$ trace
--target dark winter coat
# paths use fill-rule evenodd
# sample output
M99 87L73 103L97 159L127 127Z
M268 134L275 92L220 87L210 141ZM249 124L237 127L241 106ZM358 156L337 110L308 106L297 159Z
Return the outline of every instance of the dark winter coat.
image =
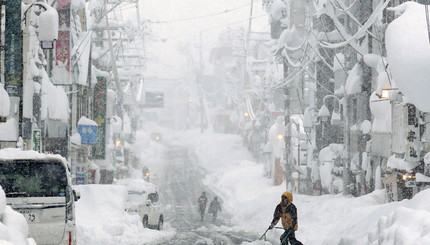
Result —
M198 201L200 208L206 208L207 201L208 201L207 197L202 195L202 196L199 197Z
M218 203L217 199L215 199L211 201L208 211L210 213L218 213L216 212L221 211L221 206L219 202Z
M295 206L292 202L293 200L293 196L291 192L285 192L281 195L286 197L288 198L288 202L286 206L283 205L282 202L277 205L274 212L274 217L272 221L273 226L274 225L281 219L283 228L286 229L292 228L297 231L298 227L297 214L297 210Z

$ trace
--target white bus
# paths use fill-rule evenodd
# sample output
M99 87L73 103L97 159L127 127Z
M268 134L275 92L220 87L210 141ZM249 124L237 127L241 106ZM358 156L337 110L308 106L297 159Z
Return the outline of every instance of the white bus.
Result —
M75 213L74 202L78 200L79 196L72 188L71 179L71 175L66 160L62 157L58 155L50 155L42 154L32 151L23 151L16 149L4 149L0 151L0 184L5 191L7 204L17 211L24 215L29 225L29 236L35 239L38 245L64 244L65 245L76 244L76 236Z

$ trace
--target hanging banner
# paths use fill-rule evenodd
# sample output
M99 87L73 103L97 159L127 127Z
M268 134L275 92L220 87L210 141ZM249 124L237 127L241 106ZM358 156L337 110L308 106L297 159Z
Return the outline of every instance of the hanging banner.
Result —
M10 97L21 97L22 95L23 60L22 55L22 48L23 44L21 26L21 1L15 0L9 0L5 2L5 12L6 16L5 25L8 28L5 28L5 62L4 64L5 68L4 75L5 79L5 83L4 88Z
M94 109L93 113L94 119L98 126L98 134L96 143L93 146L93 159L105 159L106 137L106 112L107 90L107 82L106 77L97 77L97 82L94 88L94 102L93 100Z
M53 84L57 85L72 84L71 73L71 64L70 59L71 53L70 30L70 21L71 10L70 6L71 0L57 0L57 10L59 18L59 23L58 40L56 40L56 47L55 64L53 68L53 75L52 80Z

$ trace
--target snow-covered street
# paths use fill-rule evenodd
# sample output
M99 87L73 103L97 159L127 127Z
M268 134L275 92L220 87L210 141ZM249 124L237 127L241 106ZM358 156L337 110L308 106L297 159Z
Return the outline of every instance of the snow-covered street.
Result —
M275 206L280 200L281 193L285 190L285 185L273 186L270 179L263 176L263 166L253 161L251 156L243 146L240 137L233 135L206 133L201 134L198 130L178 132L167 130L162 132L169 144L179 145L195 151L198 167L204 170L202 182L207 191L221 198L223 210L219 218L221 223L200 222L195 205L192 201L174 205L171 201L172 190L164 186L160 187L165 213L172 217L166 217L165 229L161 231L145 229L137 217L128 215L124 212L125 190L116 185L95 185L79 186L82 198L77 203L78 244L98 245L121 244L212 244L196 234L213 233L225 234L233 232L250 234L255 240L251 242L229 243L225 244L278 244L281 230L275 229L267 232L267 242L257 241L270 224ZM430 191L423 191L412 199L391 203L385 203L384 190L378 190L370 194L359 197L336 195L311 196L294 194L294 203L298 209L299 229L296 233L297 238L305 244L320 245L348 244L352 245L385 244L424 245L430 243L430 208L427 204L430 199ZM165 173L165 168L178 163L163 160L163 154L168 152L168 147L150 140L145 133L141 132L136 147L145 150L140 153L147 155L148 167L153 170L154 182L160 181ZM194 214L189 211L183 213L183 219L193 223L188 224L185 229L178 226L185 223L178 218L177 208L195 210ZM194 186L199 189L189 190L196 195L201 191L197 183L179 183L172 180L172 183ZM191 243L191 239L197 241L208 243ZM171 240L180 237L186 240L175 240ZM191 182L199 180L192 178Z

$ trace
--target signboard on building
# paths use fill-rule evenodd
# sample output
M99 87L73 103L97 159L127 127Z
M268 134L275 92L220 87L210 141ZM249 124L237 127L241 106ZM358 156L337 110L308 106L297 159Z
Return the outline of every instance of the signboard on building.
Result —
M4 63L4 73L5 83L4 87L6 91L10 97L21 97L22 95L23 62L22 51L23 41L21 27L21 1L5 1L5 26L8 26L5 30L5 42L4 46L5 50Z
M75 182L77 185L82 184L87 184L88 180L88 175L87 170L89 169L85 166L87 165L77 164L76 167L76 175Z
M38 152L42 152L42 145L41 134L41 130L39 129L33 129L32 132L32 148L33 150Z
M94 88L94 102L93 100L94 108L93 114L94 120L98 126L98 138L97 142L93 145L93 159L105 159L106 137L106 116L107 86L107 82L106 77L99 76L97 78L97 82Z
M98 128L98 126L94 125L78 125L77 130L81 137L81 144L85 144L92 145L96 144L97 140Z
M163 108L164 106L164 93L162 92L146 92L145 95L145 102L144 107L155 108Z
M391 174L387 174L383 179L383 181L386 191L386 199L388 202L392 202L399 201L398 184L399 181L396 173L389 173Z
M55 45L56 46L55 63L53 69L53 73L55 74L52 78L52 82L55 84L71 84L72 81L70 77L71 77L70 55L71 53L70 28L71 0L58 0L56 9L57 9L59 20L58 38Z
M395 104L392 108L392 151L396 153L405 153L406 151L406 131L405 133L406 123L405 125L406 120L405 116L407 115L406 110L403 104Z

